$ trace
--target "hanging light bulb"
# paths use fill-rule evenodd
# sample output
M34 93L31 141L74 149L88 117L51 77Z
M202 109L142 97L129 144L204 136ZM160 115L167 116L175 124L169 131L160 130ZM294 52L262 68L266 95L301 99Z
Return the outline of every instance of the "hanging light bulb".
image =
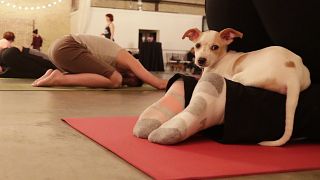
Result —
M131 0L129 6L130 9L134 8L133 7L133 0Z
M58 4L59 3L60 3L64 0L50 0L52 1L46 4L34 5L26 6L22 6L17 3L9 2L9 0L0 0L0 5L3 5L1 4L8 6L6 7L10 7L14 9L23 10L38 10L43 9L50 8Z
M137 2L138 6L138 10L140 11L144 10L142 8L143 4L142 0L138 0L138 4Z

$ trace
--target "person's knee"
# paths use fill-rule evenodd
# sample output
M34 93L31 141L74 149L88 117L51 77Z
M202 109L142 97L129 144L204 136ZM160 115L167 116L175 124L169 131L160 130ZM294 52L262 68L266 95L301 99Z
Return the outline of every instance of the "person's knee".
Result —
M122 78L116 78L118 79L113 79L111 80L113 85L112 87L114 88L118 88L121 87L122 83Z

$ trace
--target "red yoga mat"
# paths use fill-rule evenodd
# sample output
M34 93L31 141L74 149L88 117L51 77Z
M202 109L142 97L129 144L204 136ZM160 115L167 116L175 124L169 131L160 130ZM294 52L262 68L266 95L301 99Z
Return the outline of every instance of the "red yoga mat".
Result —
M137 168L156 179L183 179L206 178L234 176L254 174L283 172L305 170L320 169L320 144L289 144L283 147L264 147L257 145L226 145L218 143L200 136L195 136L180 144L172 146L167 146L150 143L146 140L137 138L132 135L132 129L138 117L107 117L105 118L65 118L64 120L71 126L90 138L119 156Z

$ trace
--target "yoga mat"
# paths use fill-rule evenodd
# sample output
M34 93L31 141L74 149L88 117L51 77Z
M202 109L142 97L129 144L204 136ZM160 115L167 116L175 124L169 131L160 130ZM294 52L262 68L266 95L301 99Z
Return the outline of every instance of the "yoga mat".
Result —
M149 91L158 90L149 85L145 84L141 87L126 87L114 89L100 88L96 88L76 87L34 87L30 84L36 79L31 79L11 78L0 78L0 91L69 91L100 91L104 90L109 91Z
M320 144L289 144L283 147L265 147L257 145L223 145L200 136L195 136L184 142L173 146L167 146L150 143L146 140L137 138L132 135L132 129L138 117L107 117L105 118L66 118L64 119L68 124L93 140L111 151L145 173L157 179L179 179L212 178L267 173L285 172L303 170L320 169Z

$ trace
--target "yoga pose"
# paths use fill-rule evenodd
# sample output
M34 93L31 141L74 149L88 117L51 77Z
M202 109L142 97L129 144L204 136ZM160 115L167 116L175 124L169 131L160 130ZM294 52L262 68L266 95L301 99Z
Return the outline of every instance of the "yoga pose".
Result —
M37 50L33 49L25 48L23 47L21 50L16 47L6 48L1 50L0 55L0 77L3 78L38 78L42 76L47 70L52 69L57 69L48 58L46 54L44 54Z
M49 70L40 78L33 82L33 86L82 86L94 88L118 88L122 85L135 86L141 85L140 80L153 86L158 89L166 89L167 81L154 76L143 67L140 62L124 49L119 46L111 40L101 37L89 35L67 35L57 40L50 46L48 55L50 59L56 65L59 70Z

